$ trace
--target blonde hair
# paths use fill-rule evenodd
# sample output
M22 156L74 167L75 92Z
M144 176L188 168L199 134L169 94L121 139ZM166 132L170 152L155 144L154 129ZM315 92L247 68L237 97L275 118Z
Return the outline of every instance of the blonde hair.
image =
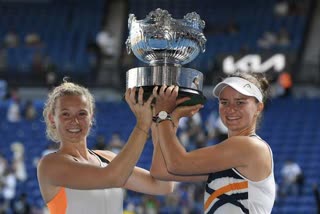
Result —
M46 124L46 134L49 139L55 142L59 142L60 141L56 131L56 129L51 123L49 119L50 114L54 115L55 113L55 107L57 99L64 96L76 95L77 96L85 96L86 98L89 102L89 109L91 114L93 115L95 108L95 102L94 98L87 88L84 87L71 82L67 82L67 81L68 80L64 79L62 84L54 88L49 94L44 107L43 114L44 119Z

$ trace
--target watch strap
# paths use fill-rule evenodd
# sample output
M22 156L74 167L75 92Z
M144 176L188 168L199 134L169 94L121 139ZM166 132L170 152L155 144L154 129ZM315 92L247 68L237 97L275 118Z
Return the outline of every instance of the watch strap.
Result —
M169 113L166 118L162 119L160 118L158 114L152 118L153 122L158 123L159 123L165 120L172 120L171 116Z
M158 124L166 120L168 120L172 121L172 119L170 115L168 114L166 118L162 119L158 117L157 118L156 123Z

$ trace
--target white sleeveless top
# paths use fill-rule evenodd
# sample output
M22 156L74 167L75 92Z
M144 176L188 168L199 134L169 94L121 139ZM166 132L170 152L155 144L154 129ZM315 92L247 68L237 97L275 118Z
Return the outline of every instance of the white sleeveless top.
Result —
M65 193L66 191L67 205L66 214L123 214L123 190L119 188L115 188L98 190L77 190L65 188Z
M276 191L274 175L273 171L274 171L273 155L270 147L268 146L271 155L272 163L272 169L269 176L261 181L255 182L248 179L242 175L234 168L228 169L220 172L210 173L206 185L204 200L205 201L204 208L204 213L225 214L227 213L232 214L270 214L275 200Z
M50 214L123 214L123 208L124 190L121 188L95 189L96 190L79 190L62 187L61 188L55 197L47 204L50 212ZM90 151L91 153L96 155L99 158L101 167L105 167L108 165L109 161L94 152Z

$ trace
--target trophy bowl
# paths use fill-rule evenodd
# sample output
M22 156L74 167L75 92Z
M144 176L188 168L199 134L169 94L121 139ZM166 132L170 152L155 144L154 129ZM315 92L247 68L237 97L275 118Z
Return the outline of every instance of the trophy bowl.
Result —
M133 14L129 15L128 25L129 31L129 36L126 42L127 50L129 54L132 52L139 60L150 65L147 67L141 67L130 69L126 75L126 88L137 87L143 87L145 91L145 96L149 96L154 86L169 85L179 85L179 96L187 96L192 99L184 103L184 105L190 105L205 102L205 98L202 93L203 77L202 73L194 69L181 67L182 65L187 64L197 57L200 52L204 52L206 40L202 32L205 25L204 21L200 19L199 15L194 12L186 14L183 19L173 19L167 10L158 9L150 12L144 20L137 20Z

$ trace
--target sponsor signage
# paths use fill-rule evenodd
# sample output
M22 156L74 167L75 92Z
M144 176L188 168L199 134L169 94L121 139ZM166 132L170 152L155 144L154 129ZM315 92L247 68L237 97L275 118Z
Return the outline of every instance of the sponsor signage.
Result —
M278 72L284 71L287 65L286 54L277 53L276 54L270 55L269 56L257 54L250 54L244 55L240 57L236 57L231 55L224 57L222 61L222 66L223 72L227 74L231 74L235 72L235 71L239 71L250 72L248 71L256 72L260 72L262 73L271 70Z

